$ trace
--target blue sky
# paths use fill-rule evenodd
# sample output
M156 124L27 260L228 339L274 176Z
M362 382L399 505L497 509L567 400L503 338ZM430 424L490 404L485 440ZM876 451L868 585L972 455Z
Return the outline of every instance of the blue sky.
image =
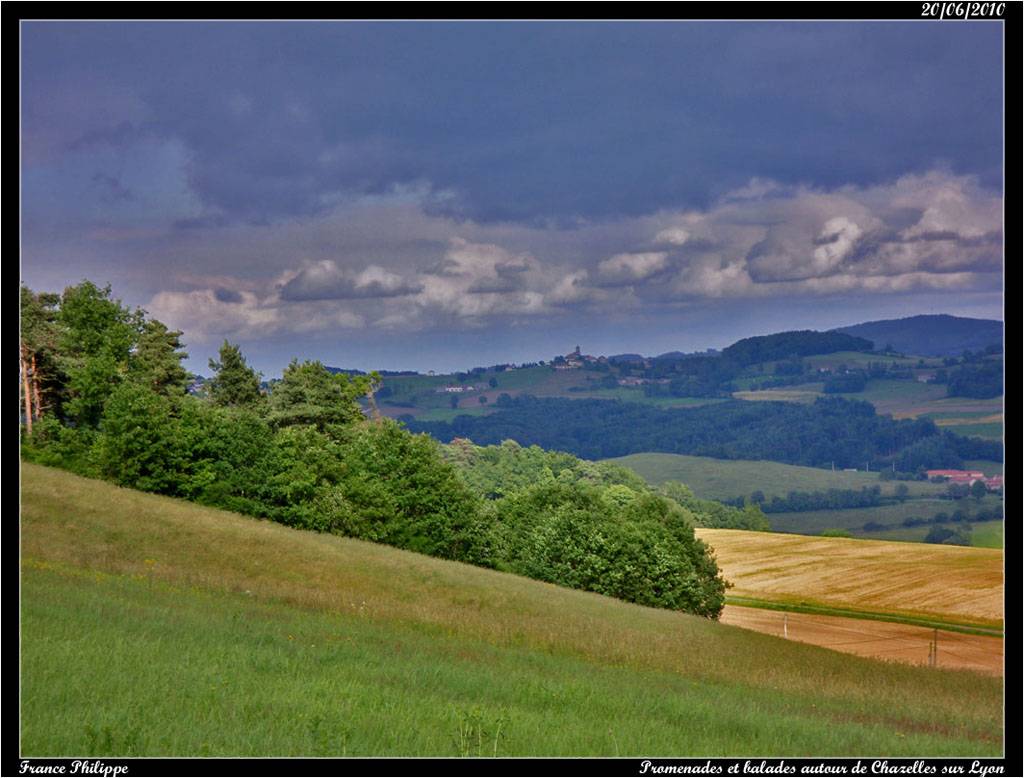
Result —
M259 370L275 376L292 356L359 368L449 369L546 358L580 344L592 354L719 348L743 336L793 328L825 328L876 318L939 312L1002 318L1003 29L996 23L680 23L488 22L410 23L33 23L22 25L22 276L32 288L56 290L85 278L112 285L118 297L185 331L192 369L201 372L223 338L238 342Z

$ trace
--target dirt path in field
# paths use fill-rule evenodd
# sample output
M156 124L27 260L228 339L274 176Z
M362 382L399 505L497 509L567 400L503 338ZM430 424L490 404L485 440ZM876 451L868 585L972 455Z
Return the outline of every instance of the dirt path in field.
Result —
M929 645L935 634L932 629L889 622L798 613L792 613L731 605L727 605L721 617L722 623L782 637L785 630L789 639L860 656L924 665L928 663ZM937 667L975 670L998 675L1003 675L1003 640L999 638L938 630Z

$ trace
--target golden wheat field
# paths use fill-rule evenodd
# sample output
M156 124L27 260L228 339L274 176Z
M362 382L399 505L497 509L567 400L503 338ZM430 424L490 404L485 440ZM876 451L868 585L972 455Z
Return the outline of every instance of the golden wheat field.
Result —
M728 595L791 605L809 605L929 619L958 623L1002 627L1003 618L1003 550L841 538L828 538L734 530L698 529L697 534L712 547L725 577L734 584Z

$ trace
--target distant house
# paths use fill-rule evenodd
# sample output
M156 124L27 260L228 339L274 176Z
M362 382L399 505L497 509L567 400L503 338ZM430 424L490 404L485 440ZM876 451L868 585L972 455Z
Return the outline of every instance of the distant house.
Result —
M995 476L990 479L986 478L983 472L979 471L973 471L946 469L938 469L936 470L928 470L926 473L929 479L940 478L954 484L961 484L969 486L978 481L982 481L990 489L997 489L1002 488L1002 476ZM996 480L997 486L989 485Z
M929 478L938 477L942 477L951 479L955 478L966 479L964 478L981 479L985 477L983 472L979 471L971 471L948 469L927 470L926 473Z
M463 386L459 385L454 386L447 386L436 389L436 393L461 393L475 391L477 387L470 385Z

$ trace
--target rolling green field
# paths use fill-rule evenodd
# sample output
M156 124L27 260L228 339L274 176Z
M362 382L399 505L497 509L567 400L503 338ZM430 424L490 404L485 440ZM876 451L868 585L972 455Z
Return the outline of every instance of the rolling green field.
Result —
M782 388L746 391L736 391L731 395L737 399L753 401L793 402L807 404L813 403L817 397L822 396L823 383L818 382L796 385Z
M1002 422L990 422L988 423L975 423L953 424L940 425L944 428L961 435L977 437L995 440L1002 440L1004 428Z
M866 368L869 363L895 364L904 367L915 368L922 359L927 367L942 367L942 360L933 357L903 356L895 356L866 352L857 352L845 351L804 357L804 362L814 368L827 368L834 369L844 365L851 368Z
M512 576L353 540L304 532L23 463L21 530L21 754L28 756L61 755L702 755L996 755L1002 752L1002 683L972 672L919 668L857 658L668 611L651 609Z
M931 412L923 415L933 420L940 427L961 435L973 436L997 440L1002 439L1004 430L1002 411L994 411L990 409L985 411L961 412L942 411L938 412Z
M910 496L932 496L946 493L946 486L925 481L881 482L878 473L833 471L824 469L791 465L768 461L730 460L662 453L642 453L607 460L632 469L654 486L673 479L686 484L701 498L722 500L749 495L758 489L769 499L773 496L785 497L789 491L825 491L829 489L860 489L867 486L880 485L883 495L892 495L897 485L903 482L907 487Z
M595 389L572 393L564 396L578 399L587 398L620 400L624 402L631 402L663 408L688 408L719 403L725 400L717 398L689 397L652 397L645 395L643 389L639 387L627 387L623 386L612 389Z
M497 410L494 406L488 405L478 405L478 407L440 408L434 408L415 414L418 421L434 421L449 422L459 415L479 416L489 415Z

